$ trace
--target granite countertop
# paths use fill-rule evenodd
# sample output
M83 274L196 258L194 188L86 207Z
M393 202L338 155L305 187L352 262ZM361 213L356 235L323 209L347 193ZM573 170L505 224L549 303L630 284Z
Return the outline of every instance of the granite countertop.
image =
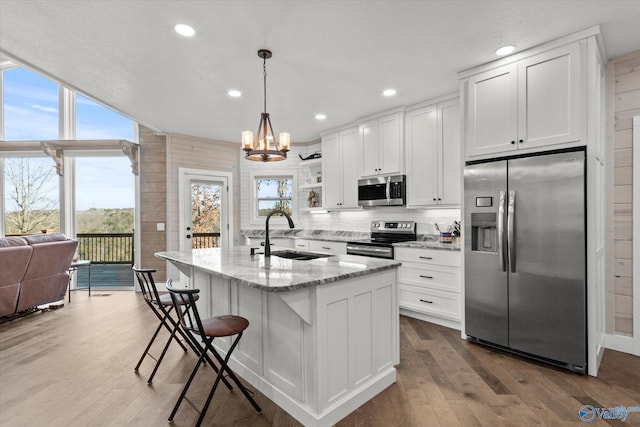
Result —
M371 237L369 232L338 231L324 230L279 229L270 230L270 239L281 238L315 240L334 242L345 242L363 240L367 240ZM416 241L403 242L394 244L395 247L403 247L427 249L440 249L445 250L460 251L461 247L456 243L440 243L437 235L423 235L419 234ZM241 231L241 236L249 238L265 238L265 233L264 229L247 229Z
M326 230L283 229L272 229L270 232L270 239L277 238L303 239L336 242L344 242L367 239L371 236L369 232L340 231ZM241 231L241 236L249 238L264 238L266 234L264 229L246 229Z
M437 240L431 239L426 239L424 240L410 241L406 242L394 243L394 247L398 248L401 247L409 248L428 249L435 249L455 251L460 251L462 247L455 243L441 243Z
M328 257L305 261L293 260L282 258L272 255L270 259L265 259L263 254L250 256L250 246L238 246L226 250L218 248L208 249L195 249L191 253L181 252L157 252L155 256L175 263L194 267L222 277L236 280L240 283L256 288L273 292L283 292L311 286L315 286L395 268L399 267L401 263L397 261L350 255L333 255ZM279 249L273 247L272 252Z

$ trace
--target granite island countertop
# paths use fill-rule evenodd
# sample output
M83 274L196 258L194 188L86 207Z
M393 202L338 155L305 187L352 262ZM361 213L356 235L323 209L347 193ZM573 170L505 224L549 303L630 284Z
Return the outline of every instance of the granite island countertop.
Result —
M199 269L226 278L236 280L240 283L256 288L273 292L283 292L311 286L315 286L395 268L399 267L401 263L397 261L351 255L333 255L328 257L302 261L282 258L272 255L270 259L261 254L250 256L250 246L239 246L227 249L216 248L210 249L195 249L191 252L182 252L172 251L155 253L156 257L167 260L175 264L180 264ZM279 249L273 247L272 252Z

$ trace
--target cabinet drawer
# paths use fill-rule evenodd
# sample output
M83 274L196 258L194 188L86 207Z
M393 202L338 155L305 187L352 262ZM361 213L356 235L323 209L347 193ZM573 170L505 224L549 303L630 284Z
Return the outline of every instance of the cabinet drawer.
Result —
M461 273L460 269L456 268L439 267L435 266L429 269L423 268L418 268L421 266L414 264L404 264L399 270L399 279L400 283L452 292L460 293L461 283Z
M433 265L439 265L457 267L461 267L461 251L430 249L421 249L400 247L395 249L395 260L409 262Z
M309 250L313 251L324 252L329 252L333 254L346 254L346 243L342 242L315 241L309 241Z
M292 248L296 249L297 250L309 250L309 245L310 241L302 239L292 239Z
M400 284L400 307L406 309L418 312L429 314L454 320L461 320L461 299L459 294L434 290L425 290L421 288L413 286Z

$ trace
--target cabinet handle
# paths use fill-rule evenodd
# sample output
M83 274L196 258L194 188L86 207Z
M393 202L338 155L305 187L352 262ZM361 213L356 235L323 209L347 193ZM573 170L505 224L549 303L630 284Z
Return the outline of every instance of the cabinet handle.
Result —
M512 139L511 144L515 144L515 140L513 140Z
M332 249L329 247L324 247L323 245L322 249L328 250Z
M432 301L427 300L421 299L418 301L425 303L431 304L434 302Z
M420 259L432 260L434 258L430 257L424 256L419 256Z
M427 279L433 279L433 276L419 275L419 277Z

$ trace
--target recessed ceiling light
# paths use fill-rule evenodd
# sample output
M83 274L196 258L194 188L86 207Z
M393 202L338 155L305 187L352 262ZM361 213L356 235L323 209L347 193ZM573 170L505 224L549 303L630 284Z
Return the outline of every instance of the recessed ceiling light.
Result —
M507 45L497 49L495 52L496 55L501 56L509 55L515 51L515 46L513 45Z
M174 28L177 33L183 36L187 37L191 37L195 35L195 32L194 28L188 25L184 24L176 24Z
M238 90L234 90L232 89L228 91L228 95L231 97L239 97L243 94Z
M326 115L324 114L316 114L315 117L316 120L324 120L326 119Z
M387 89L383 91L383 95L387 97L394 96L396 94L396 90L394 89Z

